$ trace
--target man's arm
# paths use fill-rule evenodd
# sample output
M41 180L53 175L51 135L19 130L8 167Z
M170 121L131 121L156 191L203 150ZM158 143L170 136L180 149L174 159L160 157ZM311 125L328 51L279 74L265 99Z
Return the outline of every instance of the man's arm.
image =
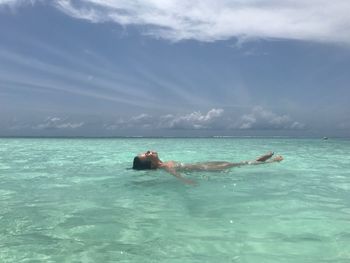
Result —
M187 184L195 185L196 183L195 181L188 179L184 177L173 168L171 167L164 167L165 170L169 173L176 177L178 179Z

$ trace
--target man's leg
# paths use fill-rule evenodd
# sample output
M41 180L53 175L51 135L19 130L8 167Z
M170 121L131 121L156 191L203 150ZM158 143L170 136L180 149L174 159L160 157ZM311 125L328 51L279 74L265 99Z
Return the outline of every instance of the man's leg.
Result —
M206 162L191 164L185 164L182 168L182 169L190 171L219 171L234 167L237 167L247 165L253 165L279 161L283 160L282 156L278 156L272 160L268 160L273 156L274 152L270 152L260 157L255 160L249 161L244 161L236 163L230 162L216 161Z

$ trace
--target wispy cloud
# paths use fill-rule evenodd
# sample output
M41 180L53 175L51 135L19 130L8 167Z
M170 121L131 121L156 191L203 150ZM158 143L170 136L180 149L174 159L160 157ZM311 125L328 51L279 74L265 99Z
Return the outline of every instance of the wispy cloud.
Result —
M81 57L76 57L68 51L54 48L37 41L33 43L29 40L32 48L43 50L53 58L49 60L43 60L32 55L14 51L4 48L0 44L0 62L4 63L8 66L0 69L0 81L8 84L8 86L24 89L31 89L37 92L47 92L51 91L64 93L68 93L98 100L104 100L110 102L115 102L119 105L147 108L164 108L164 105L159 105L156 101L155 96L145 89L138 89L145 82L145 78L136 78L129 72L124 73L116 65L111 63L92 52L85 56ZM64 61L64 66L55 64L56 59ZM180 98L186 97L189 93L183 94L179 91ZM169 84L164 88L168 89ZM147 73L147 68L143 70ZM20 80L17 75L21 75ZM171 90L175 90L174 86Z
M70 122L64 119L62 119L58 117L49 117L43 122L32 126L33 129L37 129L41 130L46 129L76 129L82 127L84 124L84 122Z
M105 124L104 127L108 130L112 130L130 128L151 128L155 125L157 120L152 116L148 114L143 113L136 116L134 116L128 119L119 118L117 121L112 124Z
M39 121L25 120L19 120L15 117L14 119L9 121L9 126L7 127L11 130L74 130L80 128L82 128L85 124L85 122L81 121L71 121L67 118L53 117L48 117L43 120Z
M93 60L85 60L73 59L71 54L53 49L51 46L49 49L50 53L54 53L58 58L62 59L66 62L73 63L73 66L57 66L46 61L42 61L34 57L23 54L0 49L0 60L9 65L14 65L23 69L25 73L31 72L26 81L27 84L50 87L54 85L57 90L66 90L67 92L85 94L90 97L96 97L113 101L134 105L139 105L145 98L150 99L151 97L139 90L136 91L132 84L127 83L131 77L125 80L112 75L112 72L105 70L100 70L107 67ZM17 80L17 78L10 77L9 67L7 67L5 75L1 73L6 70L0 70L0 80ZM34 76L41 76L33 82ZM44 84L45 81L52 83L50 84ZM44 49L45 45L39 46ZM91 65L93 61L96 65ZM114 75L118 75L115 71ZM90 87L89 91L86 87ZM22 77L26 76L23 73ZM134 101L136 97L137 102ZM91 75L93 72L94 76Z
M8 6L11 7L15 7L21 5L32 5L36 2L38 2L41 0L0 0L0 5Z
M348 13L350 9L350 2L342 0L329 1L325 0L295 0L291 1L261 0L248 1L236 0L229 1L223 0L212 1L206 0L184 1L178 0L138 0L134 1L124 0L58 0L54 2L56 7L67 14L76 18L85 19L95 23L110 21L123 25L142 25L146 34L175 41L187 39L193 39L201 41L212 41L229 39L233 37L241 39L271 38L305 40L310 41L350 43L350 17Z

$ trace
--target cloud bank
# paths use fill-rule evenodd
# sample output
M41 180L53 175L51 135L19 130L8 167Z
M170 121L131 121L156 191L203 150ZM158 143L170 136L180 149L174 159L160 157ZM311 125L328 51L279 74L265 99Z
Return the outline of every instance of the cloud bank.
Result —
M49 3L68 15L80 19L84 19L95 23L108 22L114 22L124 26L134 25L141 26L145 34L174 41L190 39L202 41L213 41L237 38L241 40L260 39L287 39L336 43L350 43L350 18L348 14L350 9L350 1L342 0L286 0L282 1L272 0L218 0L214 1L208 0L133 0L54 0ZM28 3L28 1L18 0L0 0L0 5L11 5ZM30 3L43 1L29 0Z
M259 106L253 108L251 112L242 116L238 122L235 127L242 129L303 129L305 125L297 121L293 121L288 115L279 115L263 108Z
M148 114L142 114L132 117L129 119L120 119L113 124L104 125L106 129L111 130L123 129L130 128L159 129L190 130L227 129L225 130L234 129L257 130L265 129L274 130L296 130L303 129L305 125L293 119L287 115L281 115L265 109L261 107L254 107L250 112L239 117L235 117L230 114L225 114L224 109L212 109L205 113L204 114L198 111L182 115L176 115L170 114L158 116L152 116Z

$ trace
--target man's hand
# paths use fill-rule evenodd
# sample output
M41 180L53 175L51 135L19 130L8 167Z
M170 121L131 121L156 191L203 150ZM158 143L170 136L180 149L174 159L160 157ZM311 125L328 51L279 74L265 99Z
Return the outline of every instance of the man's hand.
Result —
M172 167L170 168L171 167L166 167L165 169L166 171L174 176L186 184L193 185L197 185L197 183L195 181L188 179L184 177L173 168Z

